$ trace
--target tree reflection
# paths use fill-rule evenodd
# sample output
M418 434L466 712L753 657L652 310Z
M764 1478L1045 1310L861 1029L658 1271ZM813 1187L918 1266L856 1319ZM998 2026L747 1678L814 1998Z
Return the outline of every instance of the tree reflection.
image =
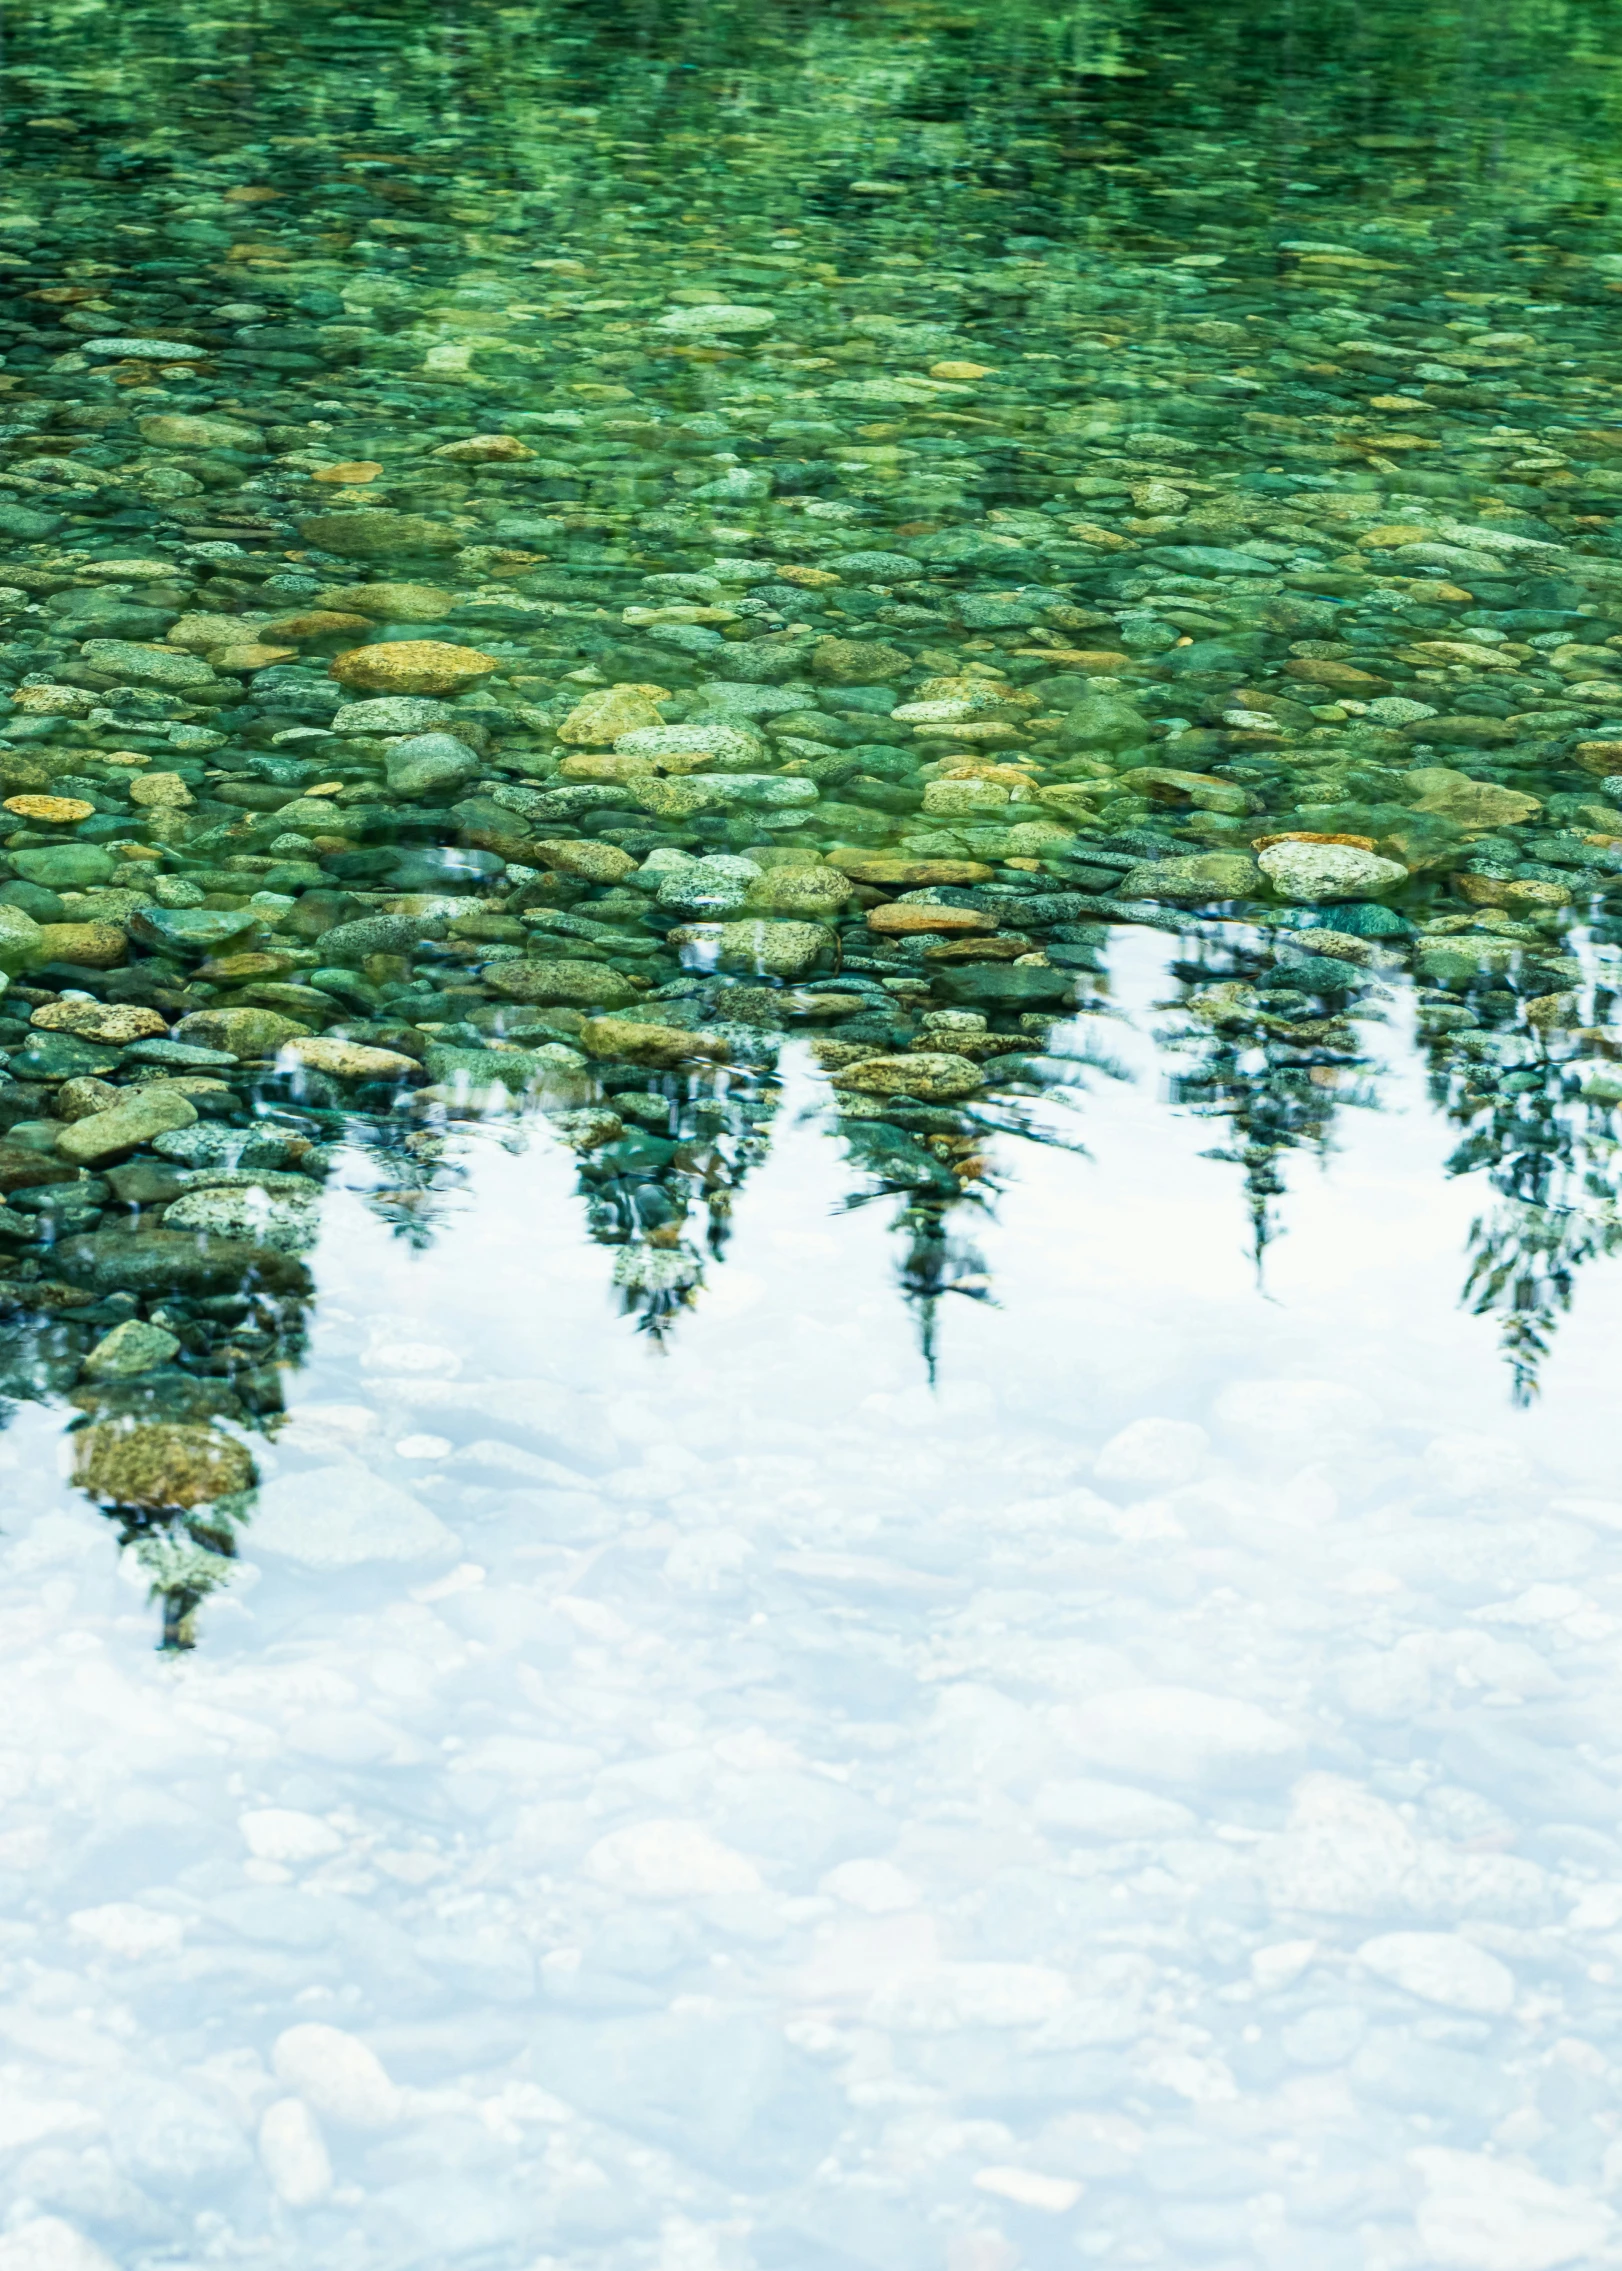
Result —
M1172 1079L1172 1101L1203 1119L1226 1121L1232 1138L1204 1156L1242 1169L1251 1249L1259 1277L1270 1245L1284 1229L1278 1203L1287 1189L1282 1164L1293 1153L1323 1160L1333 1148L1336 1118L1341 1108L1374 1106L1377 1099L1354 1011L1369 1014L1379 981L1350 962L1312 950L1311 932L1286 937L1277 950L1265 942L1234 942L1225 937L1197 940L1172 967L1184 992L1163 1007L1181 1010L1185 1021L1157 1036L1183 1063Z

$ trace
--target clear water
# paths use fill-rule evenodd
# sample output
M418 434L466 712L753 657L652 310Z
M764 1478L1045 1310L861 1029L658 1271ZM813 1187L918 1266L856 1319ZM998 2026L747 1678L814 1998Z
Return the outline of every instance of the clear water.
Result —
M1617 1706L1615 954L1622 943L1622 489L1610 13L948 8L339 14L41 6L11 23L0 232L0 679L5 682L0 1131L0 1607L0 2271L227 2264L655 2271L1018 2271L1079 2263L1272 2271L1533 2271L1622 2261Z

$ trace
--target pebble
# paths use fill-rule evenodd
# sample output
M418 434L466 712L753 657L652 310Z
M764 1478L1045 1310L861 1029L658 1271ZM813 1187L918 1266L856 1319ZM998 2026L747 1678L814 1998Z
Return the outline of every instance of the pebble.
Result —
M114 1506L157 1511L186 1509L213 1503L250 1488L256 1479L255 1465L246 1447L226 1434L206 1427L152 1421L127 1428L114 1423L95 1424L73 1438L74 1480L95 1500Z
M311 2208L326 2200L333 2187L333 2170L319 2126L309 2107L298 2096L279 2099L267 2108L259 2125L258 2148L260 2161L278 2198L294 2211Z
M419 1499L361 1468L316 1470L301 1475L277 1477L261 1487L252 1523L253 1552L279 1556L311 1571L340 1571L372 1564L410 1563L445 1558L456 1546L452 1533Z
M1065 1715L1065 1740L1072 1753L1086 1762L1132 1779L1140 1775L1174 1784L1263 1787L1288 1782L1300 1769L1303 1749L1299 1738L1282 1720L1252 1704L1231 1697L1166 1685L1123 1688L1076 1707Z
M130 1099L71 1123L56 1137L56 1148L71 1163L82 1166L99 1166L120 1159L160 1135L191 1126L198 1118L195 1107L182 1095L173 1092L173 1083L163 1082L143 1089Z
M478 650L430 640L407 640L350 649L336 656L328 669L331 677L347 688L378 695L444 695L461 692L498 667L495 658Z
M1408 2155L1427 2189L1416 2216L1418 2235L1431 2260L1448 2271L1557 2271L1558 2266L1592 2259L1613 2240L1616 2219L1610 2207L1582 2191L1550 2181L1517 2164L1478 2153L1430 2145Z
M819 86L861 90L861 131L767 56L743 136L681 135L627 79L593 121L578 57L508 12L469 69L531 104L523 167L501 111L396 90L355 143L324 126L371 94L389 38L362 18L255 55L252 90L121 52L111 141L72 28L39 35L7 183L0 893L0 1373L12 1743L1 1866L21 1884L0 2134L15 2202L0 2261L344 2252L370 2262L657 2257L665 2271L727 2271L734 2255L1008 2271L1015 2257L1530 2264L1607 2259L1614 1794L1605 1773L1610 1507L1569 1363L1603 1317L1609 997L1622 761L1608 299L1621 272L1598 204L1513 216L1515 182L1577 173L1578 51L1533 40L1494 174L1459 169L1484 116L1441 26L1419 139L1377 134L1311 56L1290 84L1309 182L1286 179L1232 104L1220 42L1186 58L1199 99L1127 75L1064 126L1036 102L1024 30L952 32L950 121L911 118L848 24L819 26ZM1369 1202L1347 1153L1400 1128L1348 1110L1418 1067L1463 1214ZM1480 1376L1496 1335L1518 1396L1557 1376L1563 1466ZM1428 1376L1412 1286L1455 1235ZM726 67L694 51L691 116L739 118ZM390 2138L320 2100L355 2060ZM946 35L912 24L908 70L934 84ZM1071 1208L1086 1268L1044 1297ZM1268 1296L1252 1310L1227 1285L1240 1246Z
M291 2026L278 2035L272 2047L270 2064L275 2075L313 2114L347 2129L377 2133L392 2128L402 2116L402 2093L391 2080L378 2056L353 2034L326 2023L310 2022ZM307 2134L319 2146L320 2134L312 2127ZM309 2166L308 2148L300 2156L300 2165Z
M698 1824L679 1820L654 1820L618 1830L598 1840L585 1857L585 1867L594 1880L615 1890L659 1900L754 1892L760 1888L760 1875L745 1857L722 1844Z
M113 2259L81 2232L58 2217L25 2215L24 2219L0 2236L0 2271L114 2271Z
M1407 870L1398 862L1343 844L1288 841L1274 844L1258 854L1257 865L1278 895L1302 905L1379 896L1407 881Z
M1450 1933L1389 1933L1363 1943L1357 1951L1358 1961L1379 1977L1423 1999L1450 2008L1485 2015L1502 2015L1511 2009L1515 1999L1515 1979L1509 1968L1486 1950Z

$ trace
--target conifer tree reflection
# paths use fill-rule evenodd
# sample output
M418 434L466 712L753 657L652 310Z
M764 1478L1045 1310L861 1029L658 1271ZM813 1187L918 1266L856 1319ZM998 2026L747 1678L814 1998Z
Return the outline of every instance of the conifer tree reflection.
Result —
M1496 1201L1470 1225L1464 1297L1476 1316L1495 1317L1516 1403L1525 1406L1539 1394L1541 1369L1560 1321L1572 1308L1578 1274L1587 1263L1622 1252L1622 1219L1617 1210L1618 1143L1612 1090L1601 1079L1587 1084L1574 1068L1578 1056L1613 1045L1599 1030L1599 1008L1571 995L1534 995L1521 1010L1498 975L1465 992L1483 1025L1472 1031L1444 1029L1431 1032L1431 1088L1434 1099L1465 1132L1447 1164L1450 1176L1484 1172Z
M1254 1263L1260 1276L1269 1244L1283 1232L1278 1207L1286 1186L1281 1162L1292 1152L1322 1159L1331 1149L1338 1108L1375 1101L1365 1075L1371 1070L1351 1014L1371 983L1355 965L1314 951L1308 932L1272 949L1219 939L1194 941L1172 968L1186 990L1170 1007L1183 1011L1190 1021L1158 1036L1188 1066L1173 1075L1172 1100L1202 1118L1227 1121L1232 1140L1204 1155L1242 1168Z

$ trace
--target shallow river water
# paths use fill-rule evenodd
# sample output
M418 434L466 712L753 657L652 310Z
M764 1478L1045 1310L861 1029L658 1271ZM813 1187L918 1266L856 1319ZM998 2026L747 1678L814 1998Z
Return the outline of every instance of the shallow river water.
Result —
M1622 954L1622 268L1612 10L930 5L222 11L37 1L7 32L0 252L0 2269L807 2271L1530 2271L1622 2263L1622 1485L1616 1474Z

